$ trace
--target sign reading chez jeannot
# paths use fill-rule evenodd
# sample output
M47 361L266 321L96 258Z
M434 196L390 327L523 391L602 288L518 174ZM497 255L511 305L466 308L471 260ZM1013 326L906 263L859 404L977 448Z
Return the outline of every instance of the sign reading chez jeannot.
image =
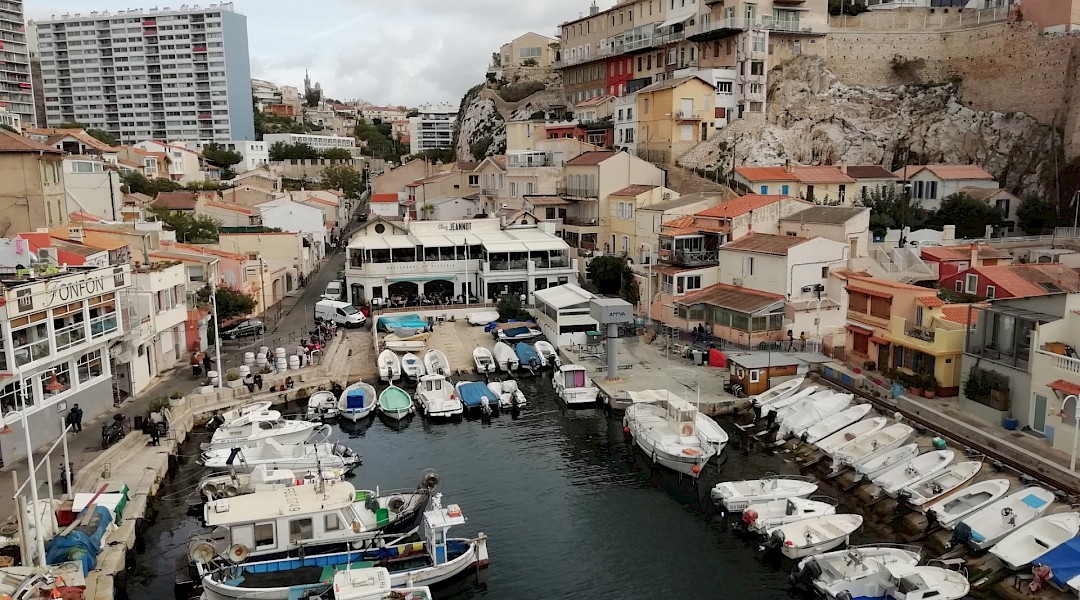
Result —
M130 268L124 265L65 275L59 275L13 290L5 291L7 316L10 318L98 296L127 286L130 276Z

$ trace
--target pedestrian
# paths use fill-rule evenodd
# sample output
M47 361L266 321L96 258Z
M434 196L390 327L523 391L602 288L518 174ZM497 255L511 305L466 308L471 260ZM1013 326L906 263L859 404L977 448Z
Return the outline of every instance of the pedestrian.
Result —
M292 389L294 386L294 382L292 377L291 376L287 376L284 384L284 388L287 389Z
M76 434L82 431L82 425L83 411L76 402L70 412L73 430Z
M211 371L212 361L209 355L203 352L202 361L204 370L207 374Z
M160 435L159 424L151 422L149 425L150 445L156 446L160 446Z
M249 393L254 393L255 384L254 375L250 372L244 376L243 384L247 387Z
M198 378L201 373L201 361L200 356L198 352L191 352L190 363L192 370L193 378Z
M263 377L261 373L256 373L254 376L254 383L261 392L263 388Z

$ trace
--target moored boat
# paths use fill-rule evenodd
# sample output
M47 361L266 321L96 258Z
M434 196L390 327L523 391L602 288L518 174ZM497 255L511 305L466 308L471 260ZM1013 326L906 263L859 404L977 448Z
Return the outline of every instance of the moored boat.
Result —
M318 420L331 419L337 417L339 413L338 404L338 395L331 391L325 391L321 390L311 394L308 399L308 403L305 417L310 420Z
M830 600L858 595L859 588L882 570L892 566L902 566L915 567L921 560L921 547L884 544L879 545L851 547L804 558L798 564L792 575L792 582L810 592L814 592Z
M224 412L211 419L211 423L206 424L209 429L213 429L222 423L232 421L252 412L259 412L271 409L272 405L272 401L258 401L245 404L239 407Z
M269 469L289 469L295 471L301 471L311 469L343 469L346 473L350 472L360 464L360 457L343 444L317 443L309 443L285 446L278 443L271 438L266 440L260 445L249 448L220 449L204 451L198 460L200 464L211 470L250 473L258 466L262 465Z
M864 419L839 430L815 443L816 447L827 455L831 455L856 441L860 438L880 430L886 425L887 421L886 417L873 417L868 419Z
M494 373L497 367L492 352L486 348L481 346L477 346L472 353L477 373L483 375Z
M711 492L712 500L721 505L729 514L742 511L752 504L798 497L806 497L817 491L818 483L812 478L799 475L777 475L769 473L760 479L722 482L715 485Z
M505 372L515 372L519 367L519 360L516 353L510 345L504 342L497 342L494 346L493 353L496 363L499 369Z
M812 425L799 434L801 440L808 443L815 444L830 435L863 419L871 409L871 404L861 404L849 407Z
M953 460L955 453L951 450L938 450L919 455L904 463L898 465L871 480L873 484L877 486L879 492L895 498L900 490L919 481L945 470Z
M401 364L400 359L393 350L387 349L381 352L377 358L377 362L380 380L387 382L392 382L401 378Z
M776 385L762 393L749 398L750 404L754 407L764 407L770 403L781 399L796 393L805 380L805 376L799 376Z
M424 364L415 354L407 353L400 358L402 375L410 379L416 381L426 373Z
M243 474L237 473L208 475L200 480L197 488L206 501L210 501L263 491L280 489L297 485L314 485L321 478L328 481L343 480L346 471L339 469L322 469L320 474L319 470L295 471L284 469L269 469L264 465L260 465L250 473Z
M830 597L841 598L858 598L892 600L917 600L924 599L945 600L959 600L967 596L970 588L966 572L960 572L940 566L918 566L897 562L880 565L870 574L848 582L843 586L843 590Z
M413 413L413 407L412 400L408 393L398 387L391 385L382 391L379 395L377 404L378 410L381 414L391 419L399 420L404 419Z
M249 412L232 421L224 423L215 429L210 441L200 445L202 450L239 447L248 447L259 444L268 439L273 439L284 445L303 443L319 433L329 434L330 426L316 422L288 419L283 418L280 412L275 410L264 410L256 412Z
M459 381L455 387L457 394L466 410L479 412L485 415L490 415L499 409L499 397L484 382Z
M445 376L428 374L422 377L418 384L414 398L419 409L426 418L450 418L462 415L464 409L461 400L455 393L450 381Z
M429 374L440 375L447 377L451 376L451 371L449 361L446 355L443 351L436 348L430 348L424 355L423 360L426 372Z
M508 379L503 381L493 381L486 384L489 390L498 397L500 408L506 409L523 407L527 404L527 400L515 380Z
M624 429L639 448L656 463L676 471L697 478L704 466L716 453L715 447L697 435L696 418L698 412L694 406L682 399L672 399L664 402L634 404L627 409L623 419Z
M832 454L834 473L851 466L877 453L883 453L901 445L914 433L914 429L908 425L900 423L896 423L854 440L852 444L846 446Z
M362 569L347 569L335 572L332 582L332 588L333 598L328 600L432 600L433 596L430 587L426 586L417 587L411 586L407 587L393 588L392 579L389 571L381 566Z
M980 509L996 501L1008 493L1010 486L1009 479L992 479L976 483L953 495L935 502L926 507L926 514L929 519L946 529L952 529L958 521L967 515Z
M791 559L801 558L829 551L847 543L851 534L863 524L863 516L854 514L835 514L814 517L785 524L771 531L765 549L781 552L785 556Z
M529 343L523 342L519 342L513 346L518 359L519 368L527 369L534 374L540 369L546 365L546 361L541 356Z
M1055 499L1053 493L1039 486L1029 486L1017 490L961 519L954 529L953 542L958 543L965 543L977 551L987 549L1014 531L1044 514Z
M546 361L546 365L555 368L557 368L562 364L557 351L553 345L545 340L539 340L534 343L534 347L537 353Z
M855 478L860 481L864 478L870 480L919 455L919 447L917 443L910 443L882 453L872 454L862 461L854 464Z
M897 498L911 506L919 507L951 492L966 484L978 474L982 466L982 461L966 461L951 465L941 472L926 477L913 484L906 486L897 494Z
M1076 536L1080 528L1080 514L1069 511L1040 517L1019 528L1001 540L990 549L990 553L1001 559L1010 569L1017 570L1023 569L1039 557Z
M835 514L837 503L835 499L822 496L807 498L800 498L796 497L752 504L743 511L741 521L746 524L748 532L764 535L770 530L785 524L812 517Z
M499 314L497 310L482 308L468 312L466 319L470 325L479 326L485 326L498 320Z
M377 395L374 387L362 381L357 381L346 388L342 393L339 399L338 405L340 416L351 421L360 421L369 415L375 410L377 402Z
M800 412L788 416L781 421L777 434L777 439L783 439L791 435L799 436L811 426L847 408L855 395L848 393L841 394L835 394L817 400L804 406Z
M553 376L553 386L556 394L569 406L595 404L599 390L588 377L586 368L582 365L566 364L557 368Z

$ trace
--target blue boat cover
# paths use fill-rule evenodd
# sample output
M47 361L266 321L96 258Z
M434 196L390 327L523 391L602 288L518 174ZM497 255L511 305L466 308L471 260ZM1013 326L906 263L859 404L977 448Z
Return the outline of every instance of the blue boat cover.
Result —
M462 402L467 406L471 408L476 408L482 406L482 398L486 396L491 406L498 406L498 399L492 391L482 382L468 382L462 384L459 388Z
M1051 568L1053 574L1052 581L1057 585L1063 588L1067 588L1068 581L1080 575L1080 536L1077 536L1036 558L1032 564L1043 564Z
M101 547L101 541L112 518L111 512L107 508L100 506L95 506L93 520L97 522L92 532L87 533L84 529L76 529L64 536L57 537L50 541L46 553L47 564L59 564L70 561L81 561L84 576L96 567L96 559Z
M515 345L515 351L522 365L528 365L539 366L541 361L538 354L532 346L524 342L520 342Z
M361 409L365 407L365 397L366 395L365 390L359 389L356 389L347 391L346 400L346 405L347 409Z
M503 331L504 336L508 338L512 338L521 335L526 335L532 332L528 327L515 327Z

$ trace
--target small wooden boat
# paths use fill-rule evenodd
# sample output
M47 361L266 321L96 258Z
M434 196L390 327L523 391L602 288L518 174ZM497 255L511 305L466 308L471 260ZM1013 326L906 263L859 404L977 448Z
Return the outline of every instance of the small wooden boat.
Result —
M813 425L825 419L846 409L850 404L855 395L848 393L836 394L817 400L805 406L799 413L790 415L781 421L777 435L777 439L783 439L791 435L799 436Z
M562 364L557 351L552 344L544 340L539 340L534 343L534 347L536 351L546 362L547 366L557 368Z
M414 397L417 405L426 418L449 418L461 415L464 409L461 400L455 393L450 381L445 376L428 374L422 377L418 383L416 393Z
M588 405L595 404L599 390L588 376L586 368L582 365L568 364L557 368L553 376L553 385L555 392L568 406L579 405Z
M695 406L684 400L674 398L665 402L649 403L635 403L626 410L623 420L624 428L638 447L657 464L687 475L697 478L705 465L716 453L715 447L697 434L696 419L698 412Z
M331 419L337 417L339 413L338 404L338 396L334 392L328 391L317 391L308 397L308 403L305 417L309 420L322 420Z
M792 559L801 558L829 551L847 543L851 534L863 524L863 516L853 514L834 514L815 517L785 524L771 531L766 548L775 551L779 551L785 556Z
M392 382L401 378L401 365L400 360L396 353L389 349L385 349L379 355L377 361L380 379L386 382Z
M495 343L493 353L494 357L499 369L505 372L515 372L519 367L519 360L517 354L509 344L500 341Z
M880 572L901 567L916 567L921 560L921 547L884 544L871 546L856 546L804 558L797 565L792 576L793 581L797 587L831 600L842 597L860 595L857 590Z
M878 431L861 437L851 444L833 453L833 473L858 463L875 454L885 452L901 445L914 433L914 429L907 424L895 423Z
M762 393L749 398L751 405L758 408L763 407L771 403L796 393L805 380L805 376L799 376L776 385ZM808 393L813 393L817 388L816 384L811 391Z
M872 481L878 488L879 492L895 498L900 490L906 487L945 470L953 460L955 453L951 450L939 450L922 454L875 477Z
M993 479L976 483L953 495L930 504L926 509L926 514L929 520L937 523L946 529L951 529L964 517L1002 498L1010 490L1010 482L1006 479Z
M392 419L399 420L406 418L413 412L413 407L412 400L408 393L392 384L379 394L377 405L379 412L385 416Z
M729 513L741 512L752 504L777 500L785 500L789 498L804 498L814 493L819 486L813 478L797 475L783 475L767 474L763 479L722 482L715 485L710 494L713 501L721 505Z
M863 461L852 465L856 473L856 480L866 479L870 480L919 455L919 448L917 443L910 443L885 452L872 455L868 457Z
M338 405L340 416L354 422L365 418L374 411L377 403L377 396L374 387L362 381L358 381L345 389L340 396Z
M447 357L443 351L435 348L430 348L424 355L423 359L426 372L429 374L441 375L447 377L451 375L450 365Z
M987 549L1024 525L1042 516L1055 500L1054 493L1039 486L1030 486L1017 490L995 502L969 514L959 521L954 529L953 541L965 543L977 551Z
M802 441L813 444L838 431L863 419L871 409L871 404L860 404L845 409L814 424L798 434Z
M902 500L909 505L919 507L947 494L966 484L978 474L982 466L982 461L966 461L951 465L944 470L905 487L897 494L897 498Z
M504 381L494 381L487 383L488 389L498 397L500 408L508 409L524 407L527 402L526 398L515 380L509 379Z
M871 417L857 422L835 432L815 443L818 449L826 454L831 455L854 443L860 438L880 430L886 425L887 421L886 417Z
M416 381L426 373L424 364L415 354L407 353L400 359L402 375L410 379Z
M497 367L494 357L491 351L478 345L473 351L473 356L476 367L477 373L484 375L494 373Z
M835 514L837 503L835 499L822 496L807 498L790 498L752 504L743 511L742 520L746 525L748 532L765 535L771 530L786 524L801 520L819 516Z
M1016 530L1004 538L991 548L989 552L1002 560L1010 569L1017 570L1024 569L1035 559L1076 536L1080 528L1080 514L1069 511L1045 516L1034 520Z

